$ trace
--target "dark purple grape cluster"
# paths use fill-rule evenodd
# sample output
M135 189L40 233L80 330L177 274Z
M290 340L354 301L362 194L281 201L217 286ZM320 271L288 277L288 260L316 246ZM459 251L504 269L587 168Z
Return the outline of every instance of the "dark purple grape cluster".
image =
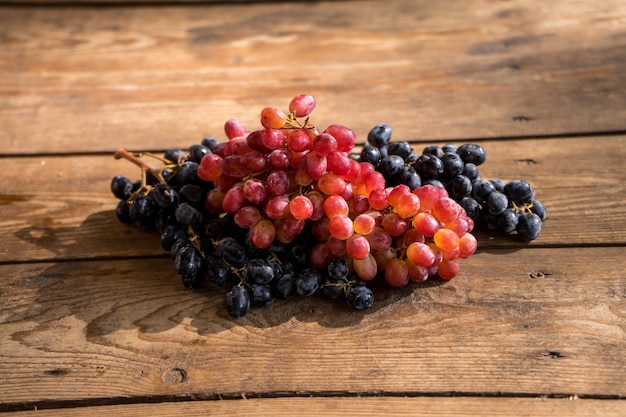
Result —
M486 150L478 144L463 144L459 146L452 144L447 144L443 146L429 145L424 148L421 154L415 152L409 142L391 142L392 128L385 124L379 124L370 130L367 143L362 149L359 155L359 160L371 163L381 172L389 185L406 184L412 189L427 184L445 188L450 196L464 208L468 216L478 225L482 224L493 230L501 230L507 233L516 233L521 240L528 242L537 238L541 231L543 221L547 219L547 211L543 204L535 198L535 189L525 180L515 180L505 183L498 179L483 179L479 173L478 166L486 162Z

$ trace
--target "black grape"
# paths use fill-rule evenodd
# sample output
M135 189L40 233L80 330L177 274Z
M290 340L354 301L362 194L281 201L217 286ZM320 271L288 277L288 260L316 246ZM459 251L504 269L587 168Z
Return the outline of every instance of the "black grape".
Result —
M112 179L110 188L114 196L121 200L127 200L130 196L130 195L133 190L133 183L126 176L118 175Z
M517 232L521 239L528 242L536 239L540 233L542 226L542 222L539 216L533 213L525 213L520 216L517 226Z
M252 259L245 265L245 272L247 281L251 284L255 283L258 284L266 284L270 282L274 279L274 270L270 264L267 261L259 259Z
M274 301L274 297L271 289L269 286L262 284L253 284L250 289L251 304L255 306L264 307L270 305Z
M388 145L391 141L392 131L391 127L385 124L378 124L373 128L369 131L367 139L368 143L373 146L380 149Z
M296 280L296 288L299 295L308 296L314 294L318 289L320 285L321 277L320 273L314 269L307 269L299 274Z
M368 287L361 285L350 285L347 290L345 295L345 299L348 304L352 307L358 310L363 310L368 308L372 306L374 301L374 296L372 291Z
M237 285L232 288L227 292L226 297L226 307L228 312L231 316L235 318L239 318L245 315L249 310L251 301L249 292L245 287Z

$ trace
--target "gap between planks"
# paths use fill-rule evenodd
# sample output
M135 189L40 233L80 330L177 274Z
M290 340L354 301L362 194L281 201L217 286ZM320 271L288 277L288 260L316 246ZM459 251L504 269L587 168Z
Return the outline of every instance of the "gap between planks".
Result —
M79 407L70 408L72 404L60 409L40 408L32 404L24 404L21 412L6 412L3 416L27 417L31 416L64 417L82 416L86 413L93 417L116 415L120 417L129 416L135 417L148 416L188 417L197 415L229 417L254 415L259 416L285 417L298 416L334 417L340 415L349 415L355 417L369 417L385 415L438 417L451 415L460 416L490 416L577 417L581 416L622 417L626 412L626 401L611 399L583 399L573 396L561 398L535 397L507 397L425 396L419 397L385 396L349 396L347 397L294 397L272 398L242 398L238 400L194 401L107 405Z

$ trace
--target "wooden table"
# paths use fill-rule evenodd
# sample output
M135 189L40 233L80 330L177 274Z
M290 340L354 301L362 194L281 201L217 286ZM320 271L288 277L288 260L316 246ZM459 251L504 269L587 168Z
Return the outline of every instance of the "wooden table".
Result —
M0 316L0 411L16 416L107 415L131 416L248 415L294 416L465 415L626 416L626 162L626 3L622 0L510 0L267 2L104 4L8 0L0 5ZM480 171L485 178L528 179L550 213L539 238L528 245L500 233L478 232L479 253L461 263L461 274L449 283L412 286L379 294L373 308L363 313L317 297L278 301L235 321L224 312L224 290L185 291L155 234L118 223L108 183L116 173L138 178L136 167L111 157L118 147L155 151L192 145L207 135L223 136L223 123L232 117L256 127L262 106L284 107L298 93L314 94L319 104L313 116L319 124L342 123L352 128L362 142L373 125L387 122L394 130L394 140L412 140L417 150L428 144L480 142L489 156Z

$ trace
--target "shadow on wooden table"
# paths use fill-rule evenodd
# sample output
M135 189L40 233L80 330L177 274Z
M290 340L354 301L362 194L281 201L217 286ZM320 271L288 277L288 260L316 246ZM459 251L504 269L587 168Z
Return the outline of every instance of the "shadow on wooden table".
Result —
M180 332L194 331L197 335L214 334L238 326L265 328L283 325L288 322L315 322L324 327L340 328L357 325L367 316L387 309L392 310L405 303L419 304L423 297L429 298L428 290L446 283L440 280L433 279L421 284L413 284L401 289L390 289L383 284L374 287L376 299L373 307L364 311L355 311L341 300L332 300L318 296L277 299L269 307L252 307L247 315L239 319L230 318L225 307L225 295L229 287L205 287L199 290L186 290L174 270L173 261L158 245L158 235L132 226L119 224L113 211L101 211L89 215L78 227L25 227L15 233L19 238L55 254L56 262L26 263L20 277L15 277L19 291L28 291L32 301L15 309L7 321L36 321L39 330L56 328L77 319L85 323L86 339L104 343L102 339L120 332L140 333L144 337L180 337ZM135 257L126 257L124 253L135 253ZM131 252L127 252L126 245L135 249ZM143 253L141 247L145 243L147 247Z

